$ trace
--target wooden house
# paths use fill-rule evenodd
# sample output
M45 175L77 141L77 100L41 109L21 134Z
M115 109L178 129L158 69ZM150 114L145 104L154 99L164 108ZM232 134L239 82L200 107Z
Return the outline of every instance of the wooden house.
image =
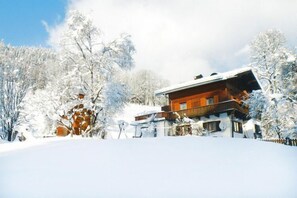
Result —
M156 112L151 114L136 116L134 124L136 128L135 135L137 137L141 135L148 134L145 136L174 136L192 134L206 134L214 136L235 137L241 137L248 136L244 130L244 126L250 118L248 114L249 112L248 107L243 104L243 100L254 90L261 89L259 82L253 72L251 68L243 68L224 73L217 74L215 73L207 77L198 76L195 80L164 88L155 92L156 95L165 95L168 100L168 105L162 107L160 112ZM258 129L256 125L254 132Z

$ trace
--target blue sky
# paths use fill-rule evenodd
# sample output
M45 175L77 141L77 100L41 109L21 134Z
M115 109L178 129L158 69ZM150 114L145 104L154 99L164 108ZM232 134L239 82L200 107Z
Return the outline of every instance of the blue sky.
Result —
M67 0L0 0L0 39L5 41L4 43L18 46L22 45L31 46L47 46L46 41L47 43L48 34L45 27L42 23L42 20L46 22L51 26L59 23L63 21L67 4Z
M206 76L214 72L224 72L250 64L249 44L259 33L271 29L277 29L284 33L287 40L287 44L290 49L296 50L297 40L296 34L297 30L297 0L184 0L0 0L0 37L6 44L17 45L51 47L58 48L59 41L66 26L65 15L70 9L76 9L90 17L94 23L103 33L103 39L107 42L119 37L123 33L129 33L137 51L134 57L136 69L144 69L151 70L174 83L190 80L195 76L199 74ZM49 34L42 22L42 21L46 22Z

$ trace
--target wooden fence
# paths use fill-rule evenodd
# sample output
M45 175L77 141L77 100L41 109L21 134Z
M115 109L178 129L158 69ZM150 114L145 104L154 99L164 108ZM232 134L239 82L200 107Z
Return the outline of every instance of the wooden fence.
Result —
M262 139L262 141L271 142L282 144L293 146L297 146L297 139Z

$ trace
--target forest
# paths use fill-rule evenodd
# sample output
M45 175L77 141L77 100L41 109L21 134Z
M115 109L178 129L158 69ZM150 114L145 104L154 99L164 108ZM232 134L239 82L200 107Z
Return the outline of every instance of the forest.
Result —
M133 55L135 51L130 35L124 34L109 42L104 42L100 29L94 26L91 20L77 11L71 11L68 16L67 28L60 40L59 49L28 47L13 47L0 41L0 135L3 140L13 141L19 131L29 131L35 133L54 134L58 123L72 131L72 117L76 112L71 110L77 105L83 103L85 108L92 112L89 127L84 133L97 135L104 132L111 115L119 111L129 102L146 105L158 105L163 103L164 99L160 98L156 99L154 95L155 90L168 85L168 81L163 79L152 71L146 70L131 71L134 67ZM79 97L79 93L84 95L83 101Z

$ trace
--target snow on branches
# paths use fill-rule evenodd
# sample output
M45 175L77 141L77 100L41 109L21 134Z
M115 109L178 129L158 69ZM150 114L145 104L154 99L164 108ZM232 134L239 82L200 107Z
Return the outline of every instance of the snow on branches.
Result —
M101 31L97 27L93 25L92 20L77 11L70 11L67 17L67 26L60 44L61 51L60 54L60 62L66 73L63 77L63 87L59 87L67 96L65 100L66 103L71 103L76 95L81 91L85 96L84 101L90 110L94 112L91 125L91 133L100 133L105 130L107 117L121 107L127 99L126 94L127 89L119 84L116 77L123 69L128 70L132 68L134 64L132 56L135 50L129 35L124 34L119 38L107 43L103 42Z
M0 41L0 107L1 133L6 135L1 136L11 142L14 138L14 129L18 120L21 108L21 104L28 91L30 88L35 89L40 88L45 86L46 76L45 70L46 71L45 67L50 59L54 59L55 55L51 50L38 48L14 47L7 45Z
M118 38L110 42L103 42L102 32L93 24L91 19L77 11L71 11L66 15L67 26L60 40L60 48L56 51L48 49L23 47L12 47L0 42L0 99L1 137L12 141L14 130L28 130L35 135L46 133L54 133L57 123L60 123L72 131L73 118L74 114L78 114L79 108L74 108L82 104L84 108L82 108L80 113L84 113L86 109L93 116L89 120L90 127L88 129L90 133L96 134L104 132L109 116L122 108L129 95L127 88L123 84L118 76L123 70L130 70L134 65L133 55L135 51L130 35L123 34ZM85 95L83 99L77 98L81 94ZM68 120L64 119L66 116Z
M250 96L250 98L246 101L250 108L250 113L251 117L261 119L262 126L262 130L267 137L272 137L276 136L280 138L291 137L297 137L297 63L297 55L285 47L285 37L279 30L269 30L258 35L251 44L251 56L252 64L251 64L263 86L263 93L259 91L254 91Z

